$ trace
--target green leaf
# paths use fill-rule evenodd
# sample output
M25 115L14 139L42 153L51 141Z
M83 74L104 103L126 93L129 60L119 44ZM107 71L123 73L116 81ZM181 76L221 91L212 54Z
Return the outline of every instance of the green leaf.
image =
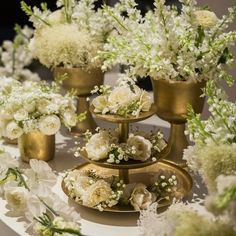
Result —
M221 64L226 64L228 60L232 59L233 57L232 53L230 52L228 47L226 47L223 51L223 52L218 61L218 65Z
M204 39L205 35L204 29L200 26L198 26L197 33L199 34L197 34L195 46L198 47L201 45Z

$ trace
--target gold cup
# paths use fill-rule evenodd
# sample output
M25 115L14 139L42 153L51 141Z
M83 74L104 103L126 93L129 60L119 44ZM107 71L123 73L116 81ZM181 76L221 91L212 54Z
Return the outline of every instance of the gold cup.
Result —
M21 159L26 162L29 162L30 159L35 159L44 161L48 161L54 158L55 150L55 135L46 135L38 131L33 131L35 132L30 132L26 134L23 134L18 140L18 144L20 152Z
M87 130L94 131L97 126L89 110L89 103L86 98L90 96L90 92L96 85L99 86L103 84L104 76L104 75L101 70L102 69L94 69L90 71L85 71L79 68L63 68L59 67L54 69L54 77L66 74L67 78L63 81L63 87L66 89L73 89L73 88L77 90L78 99L77 102L77 113L87 112L86 119L82 121L77 123L75 127L72 128L72 133L79 135L83 134Z
M199 96L202 94L202 88L204 88L206 83L205 81L201 82L173 81L170 82L162 79L156 80L152 80L154 95L154 101L156 105L157 109L157 115L162 119L168 121L171 125L170 133L168 141L168 145L170 149L170 151L166 158L166 159L175 163L183 167L186 167L186 162L182 158L183 154L183 150L188 147L188 142L186 137L184 133L187 113L187 108L188 104L192 105L195 112L200 113L202 112L204 104L204 98Z

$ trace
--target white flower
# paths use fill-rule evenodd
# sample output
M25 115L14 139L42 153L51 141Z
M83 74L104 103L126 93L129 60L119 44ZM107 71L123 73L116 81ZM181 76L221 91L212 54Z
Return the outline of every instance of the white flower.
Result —
M6 200L9 205L11 209L17 212L23 212L26 210L27 206L27 200L29 192L28 191L25 187L21 187L9 186L6 185L5 189L4 187L5 192L5 196Z
M63 115L63 119L66 126L72 127L76 125L78 118L77 120L77 116L76 113L72 110L66 110Z
M218 19L214 12L213 12L206 10L198 10L194 12L195 18L195 20L196 24L197 24L203 27L208 28L215 26L218 20Z
M39 129L43 134L48 135L52 135L56 134L59 130L61 126L61 123L59 117L55 115L47 115L49 116L44 116L41 118L40 118L38 126L39 126Z
M17 125L17 123L13 121L10 122L6 125L5 134L3 135L10 139L16 139L20 137L23 133L23 129Z
M22 121L27 119L28 118L28 114L27 110L26 110L22 108L18 110L17 110L15 114L14 115L14 119L17 121Z
M63 10L57 10L53 12L46 18L48 19L46 19L49 24L54 25L58 24L65 23L65 17L63 12L61 11Z
M89 140L86 144L85 148L88 156L91 160L101 160L106 158L107 157L110 146L110 138L108 132L104 131L101 131L101 132L94 134Z
M140 95L140 99L139 99L142 112L143 111L149 111L151 107L152 102L151 99L151 98L148 92L144 90L142 90Z
M41 195L46 194L47 190L54 186L56 184L57 178L55 174L53 172L50 166L45 162L40 160L32 159L31 159L29 164L30 164L31 169L26 169L25 172L24 172L28 179L27 183L33 192L38 191L38 194Z
M107 96L103 95L100 95L93 99L92 104L93 105L95 109L94 110L95 112L104 114L108 112L110 110L107 108L108 104L108 100Z
M139 211L142 210L147 209L147 208L152 202L152 194L147 190L145 185L141 183L138 184L137 183L131 195L130 202L134 209Z
M5 169L18 167L19 166L19 162L9 154L9 153L2 150L0 150L0 159L1 167L4 167Z
M82 197L83 204L87 206L94 207L101 203L106 201L107 200L108 200L112 193L112 190L110 186L106 181L102 180L99 180L93 184L88 188L86 192Z
M41 98L37 103L37 108L39 112L43 114L47 114L49 112L48 107L50 104L50 103L49 99L43 98Z
M122 87L117 87L113 90L112 91L108 97L108 103L112 111L116 112L116 111L120 106L124 106L128 105L137 99L137 94L133 92L132 92L130 88L126 86L120 86Z
M146 161L149 157L150 159L151 154L151 150L152 146L151 142L143 137L138 135L130 135L127 141L128 146L133 147L134 147L135 151L131 158L135 160Z

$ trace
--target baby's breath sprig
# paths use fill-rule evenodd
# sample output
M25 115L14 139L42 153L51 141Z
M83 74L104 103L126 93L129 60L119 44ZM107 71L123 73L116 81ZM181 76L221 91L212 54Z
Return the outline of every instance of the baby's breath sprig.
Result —
M111 90L111 86L109 85L104 85L98 86L96 85L92 91L91 89L91 94L103 95L107 95L110 94Z
M110 151L108 153L108 157L107 162L110 163L114 163L119 164L122 160L127 161L129 160L127 159L129 159L127 155L126 156L127 151L124 147L123 149L122 146L118 144L114 144L113 142L110 147Z

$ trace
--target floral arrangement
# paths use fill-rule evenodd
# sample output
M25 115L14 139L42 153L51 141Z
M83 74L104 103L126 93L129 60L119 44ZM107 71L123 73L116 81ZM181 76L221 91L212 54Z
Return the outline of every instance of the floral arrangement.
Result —
M75 111L75 107L73 103L73 96L69 93L63 97L59 92L59 87L54 82L51 87L45 82L28 82L23 85L19 83L16 86L16 80L15 82L10 79L4 78L7 84L0 89L0 99L1 135L10 139L14 139L19 138L22 134L38 130L46 135L52 135L58 132L62 123L68 128L75 126L77 121L83 118L84 114L78 116Z
M216 191L215 179L221 174L228 175L235 173L236 167L236 120L235 116L236 112L236 104L227 100L226 95L221 89L217 88L213 82L208 82L205 90L205 94L208 98L209 110L211 113L210 117L206 120L201 120L200 114L195 114L191 107L189 107L188 122L188 128L185 134L189 134L191 140L195 142L196 146L190 146L185 150L184 157L192 169L197 172L199 170L210 191Z
M106 160L107 163L112 163L116 164L123 163L129 160L134 160L144 162L150 159L153 161L157 161L158 155L167 145L163 137L163 134L159 131L155 133L154 132L149 134L143 133L138 134L130 133L126 143L119 143L118 132L111 130L105 130L97 129L97 131L94 135L90 132L85 132L85 146L78 145L78 147L75 153L75 156L78 156L85 151L88 158L94 161Z
M186 81L190 80L199 81L209 79L223 79L232 83L232 77L225 71L225 66L232 63L233 57L229 49L236 39L236 31L225 32L229 25L233 20L236 12L236 8L229 8L229 12L220 19L211 11L206 8L197 7L197 0L179 0L182 4L181 9L177 9L175 5L169 6L165 5L165 0L154 0L154 11L148 11L145 16L142 16L134 0L121 0L114 8L106 6L104 11L108 18L112 22L116 30L108 37L108 41L98 55L104 60L103 68L104 70L116 64L129 65L129 76L149 76L155 79L162 79L178 81Z
M42 236L53 235L77 235L82 236L79 223L80 217L74 208L70 207L57 195L52 191L52 187L56 184L57 180L56 176L46 162L35 160L30 160L30 169L19 169L19 163L16 159L12 157L1 148L0 159L1 163L0 172L0 194L7 202L9 211L17 217L24 217L24 220L27 222L28 226L33 228L35 234Z
M148 92L140 88L134 84L134 80L131 84L130 80L126 79L126 81L124 80L116 87L113 89L108 85L103 85L99 87L95 86L94 90L90 91L94 94L96 93L99 95L93 99L92 104L94 108L94 112L104 114L114 114L126 117L131 116L138 117L141 112L145 112L150 110L152 102L150 96Z
M33 32L33 30L26 26L25 25L22 29L19 25L16 25L15 28L16 32L16 36L14 37L13 41L7 40L3 41L3 43L0 48L0 76L4 76L11 77L17 80L22 81L29 80L36 81L40 80L38 74L32 72L26 67L28 66L32 63L33 57L31 53L26 48L32 36Z
M108 178L105 178L97 174L95 170L90 170L86 171L80 170L75 169L75 170L70 171L64 179L65 186L68 191L69 196L74 199L78 203L90 207L96 208L102 211L108 207L110 208L118 204L123 205L131 205L135 210L139 211L147 208L151 204L156 201L161 201L163 200L170 201L173 195L177 188L177 184L178 182L176 176L172 173L158 174L153 182L150 186L140 183L134 183L125 185L117 176L112 176Z
M79 1L75 0L58 0L57 5L58 9L52 13L44 2L41 5L41 9L34 7L32 8L23 1L21 3L22 10L29 16L29 19L33 24L35 28L34 35L30 43L29 48L35 58L38 58L41 63L47 67L54 68L59 66L68 67L78 67L87 70L93 69L101 66L101 60L92 60L97 54L98 50L101 50L108 34L111 29L107 21L104 17L101 9L95 10L94 4L97 0L83 0Z

